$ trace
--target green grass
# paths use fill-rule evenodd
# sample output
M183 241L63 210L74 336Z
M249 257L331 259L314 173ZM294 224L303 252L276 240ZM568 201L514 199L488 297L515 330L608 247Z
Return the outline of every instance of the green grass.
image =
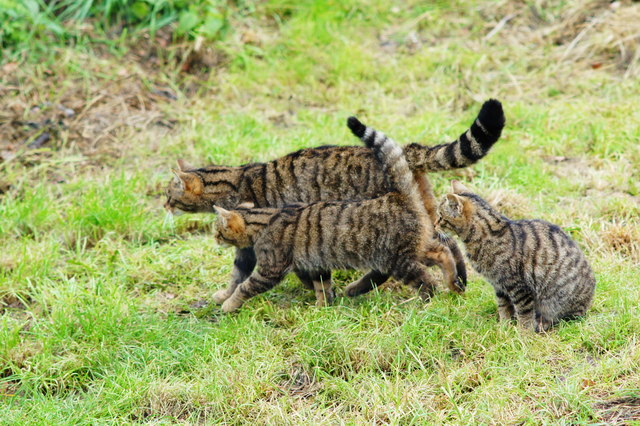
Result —
M592 68L587 64L605 57L559 59L566 46L549 38L522 44L518 18L489 40L483 38L509 10L509 2L468 1L402 4L379 0L364 2L294 2L282 0L248 4L247 24L260 42L243 44L239 25L226 41L211 45L227 53L226 62L198 83L171 68L151 69L124 53L116 57L92 52L82 46L52 49L59 59L48 75L40 65L25 65L2 81L21 88L5 97L30 107L49 99L54 105L78 84L85 105L121 78L122 67L146 90L161 82L177 92L178 100L159 102L148 108L175 123L171 131L152 126L121 125L101 142L110 149L92 152L70 131L37 152L27 151L0 166L0 215L0 422L8 424L181 422L299 424L325 423L456 424L576 424L640 420L640 290L639 109L640 83L615 65ZM580 244L594 267L598 282L594 303L586 319L562 324L547 335L532 335L498 322L492 287L475 273L463 297L441 292L425 305L408 289L392 286L358 298L338 297L333 307L314 308L314 297L291 276L277 288L248 302L237 315L223 315L216 305L201 306L229 279L234 252L217 246L208 232L213 216L193 215L166 221L162 192L177 157L195 164L265 161L306 146L355 143L344 124L351 113L400 140L433 144L452 140L471 123L484 98L502 99L508 121L503 136L486 158L469 170L430 175L439 195L446 191L450 178L461 178L513 217L542 218L565 227ZM543 15L551 24L561 22L578 3L556 2ZM338 293L357 273L335 272Z

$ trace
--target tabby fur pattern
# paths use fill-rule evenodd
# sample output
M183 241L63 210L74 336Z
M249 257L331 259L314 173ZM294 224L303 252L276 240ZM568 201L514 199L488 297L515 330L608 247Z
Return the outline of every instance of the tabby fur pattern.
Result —
M294 203L310 203L319 201L372 199L394 190L388 176L381 167L370 149L360 146L324 146L303 149L266 163L253 163L240 166L223 166L215 165L199 168L193 167L179 159L179 169L174 171L175 177L168 186L165 208L175 214L185 212L214 212L214 205L230 210L248 202L257 207L281 207ZM492 146L500 137L505 121L503 110L499 101L491 99L485 102L473 124L454 142L433 146L428 146L412 143L404 148L404 154L418 183L425 207L433 224L436 219L436 200L425 172L446 170L472 165L487 154ZM231 282L233 287L248 278L257 261L252 247L237 250ZM385 282L389 276L374 270L361 279L359 285L350 288L365 292ZM455 258L459 277L466 285L466 271L463 257L454 240L439 234L440 239L449 247ZM312 276L313 280L327 280L328 276Z
M500 214L485 201L458 182L452 181L452 193L446 195L439 206L439 226L458 235L464 243L472 266L493 285L497 299L499 318L503 321L516 317L522 328L545 332L560 320L583 316L591 304L596 283L594 274L585 256L577 245L560 227L542 220L511 220Z
M387 174L391 185L398 190L373 199L358 201L334 201L318 202L307 205L285 207L277 210L270 208L248 208L229 211L220 207L215 207L219 214L215 229L216 241L242 248L253 247L257 257L257 268L248 279L238 285L222 306L223 311L230 312L240 308L246 300L277 285L289 271L327 272L333 269L372 269L393 277L420 290L425 298L431 297L436 285L426 266L438 265L442 270L447 284L452 291L460 291L454 262L448 247L442 244L435 234L432 222L426 209L418 186L404 156L402 148L383 134L363 125L354 116L348 119L349 127L373 152ZM330 282L314 283L319 305L327 302L326 294L331 294Z

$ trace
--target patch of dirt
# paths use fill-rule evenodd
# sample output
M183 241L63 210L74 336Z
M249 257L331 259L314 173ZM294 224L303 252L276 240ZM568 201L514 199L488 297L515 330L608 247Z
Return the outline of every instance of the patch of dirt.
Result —
M28 308L26 304L31 302L30 297L25 297L10 293L0 296L0 314L10 310L24 310Z
M152 71L158 67L172 67L177 65L180 71L183 73L191 74L199 78L206 78L211 71L226 64L229 60L227 55L221 50L214 48L212 44L205 42L203 38L199 37L193 42L186 42L175 44L171 44L172 35L168 34L160 38L156 37L155 41L148 36L144 39L148 41L133 50L133 54L136 55L136 61L142 64L147 69Z
M23 75L0 75L0 81L10 81L0 86L0 162L18 160L28 165L36 164L50 155L51 151L68 148L87 157L98 158L104 156L118 158L126 148L120 139L124 130L143 131L152 127L165 132L174 127L175 121L161 111L159 104L171 102L178 96L169 88L159 84L145 84L143 77L136 73L131 73L125 68L118 70L103 70L97 64L90 72L96 75L113 71L119 76L114 79L98 77L87 86L86 82L78 78L66 80L64 85L59 84L64 75L44 74L32 79Z
M295 363L290 370L282 373L283 379L277 384L278 390L273 392L270 396L271 399L276 398L284 393L297 398L306 399L315 396L322 386L315 381L315 377L309 374L303 366Z
M73 153L80 153L99 166L104 158L119 158L127 148L127 136L134 132L148 132L160 137L174 128L178 121L162 107L199 90L211 71L228 63L227 55L212 43L199 38L194 42L174 42L173 28L169 26L156 32L152 38L149 34L139 36L122 58L115 58L105 43L91 44L92 53L86 54L61 50L58 63L49 68L13 63L7 63L0 67L0 163L17 160L26 165L38 164L54 151L66 149ZM83 33L87 39L102 39L94 33L90 21ZM8 190L10 183L0 181L0 194ZM124 28L115 28L110 36L117 38Z
M633 176L637 168L628 160L624 158L617 159L613 161L596 158L576 158L561 156L542 156L543 160L547 163L549 172L562 179L578 183L584 188L584 196L591 196L614 195L640 204L640 197L631 196L632 189L630 186L629 177Z
M611 425L627 425L632 423L630 422L640 421L640 397L630 396L613 399L596 404L595 407L601 420Z
M16 396L19 386L19 382L15 381L7 381L9 382L0 383L0 399L4 397L4 398L8 398ZM0 377L1 379L4 373L0 370Z

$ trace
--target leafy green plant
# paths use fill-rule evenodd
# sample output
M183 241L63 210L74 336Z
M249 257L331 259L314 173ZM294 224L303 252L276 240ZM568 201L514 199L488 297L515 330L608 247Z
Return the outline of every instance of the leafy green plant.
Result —
M0 0L0 45L5 53L0 61L4 61L17 53L29 50L33 54L32 48L43 48L47 46L33 45L32 40L46 40L45 44L53 42L62 43L78 38L87 27L87 23L100 32L109 33L118 32L125 28L153 33L163 27L174 25L173 37L192 39L200 37L210 40L222 39L230 28L229 15L231 8L226 0L198 0L194 1L174 0L58 0L51 1L39 0Z
M1 61L6 57L5 50L9 50L24 47L33 39L39 36L48 35L54 38L64 38L67 32L58 20L51 13L51 9L39 1L35 0L27 0L23 1L11 0L0 0L0 33L0 46L2 49Z
M105 0L101 1L87 0L78 1L68 0L61 0L53 6L55 15L64 21L79 21L94 18L98 24L106 28L110 26L129 26L141 28L153 31L172 23L177 23L175 33L177 37L202 35L208 38L216 38L227 25L227 19L224 11L228 9L226 1L220 0L199 0L195 1L175 0Z

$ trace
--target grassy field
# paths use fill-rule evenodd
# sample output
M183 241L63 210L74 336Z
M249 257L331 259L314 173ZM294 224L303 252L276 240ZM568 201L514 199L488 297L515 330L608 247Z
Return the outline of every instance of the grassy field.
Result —
M248 12L231 16L227 35L220 41L172 42L166 31L128 41L125 36L100 43L51 44L42 59L17 54L0 65L0 424L113 423L427 424L640 423L640 55L638 25L640 2L508 1L394 2L384 0L303 2L279 0L248 4ZM498 324L493 291L485 280L473 273L466 294L458 297L443 290L425 305L411 291L393 283L361 298L340 297L343 286L359 274L336 271L337 300L333 307L315 308L313 295L292 276L276 289L247 303L238 314L224 316L209 298L228 281L234 252L217 246L209 233L213 215L185 215L170 221L165 215L163 191L177 157L198 165L265 161L306 146L356 143L344 123L352 113L400 141L433 144L452 140L470 124L484 99L501 99L508 120L503 136L488 156L470 170L430 175L440 195L453 177L461 179L513 218L541 218L561 225L578 241L595 269L598 284L593 305L585 320L562 324L546 336L519 332L515 326Z

